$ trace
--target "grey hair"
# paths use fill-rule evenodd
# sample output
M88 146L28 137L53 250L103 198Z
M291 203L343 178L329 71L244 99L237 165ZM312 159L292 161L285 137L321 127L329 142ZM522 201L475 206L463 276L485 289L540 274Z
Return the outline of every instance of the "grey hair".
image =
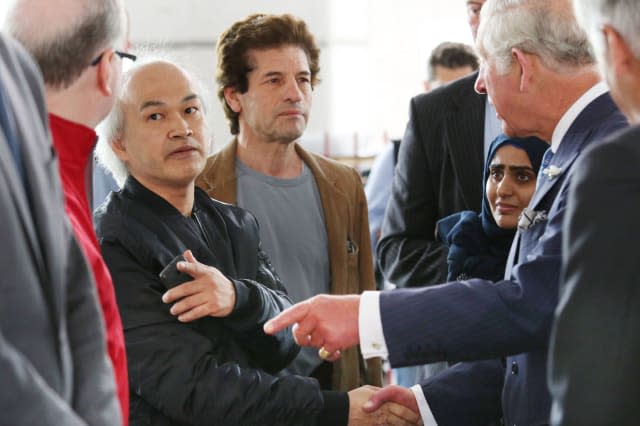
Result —
M202 106L202 111L205 116L208 110L208 93L202 81L186 68L167 55L155 53L147 56L139 56L133 66L123 74L122 87L109 114L100 125L98 130L99 138L95 150L95 154L98 164L104 168L112 175L119 187L123 186L129 173L125 164L113 151L112 145L123 138L126 128L126 123L124 111L124 103L129 93L129 83L133 75L142 68L148 65L161 62L170 64L180 69L188 76L196 90L197 94Z
M111 46L116 42L124 39L126 17L122 0L67 0L55 5L33 0L16 0L7 14L5 25L9 33L22 43L35 59L40 67L46 86L56 89L65 89L75 82L89 65L100 50Z
M482 8L478 38L478 46L489 56L495 60L497 71L504 74L509 70L513 60L512 49L516 48L539 57L546 66L557 71L561 71L595 63L594 52L585 32L578 24L571 12L569 0L488 0ZM563 4L567 6L563 9Z
M113 142L119 139L124 130L124 115L121 102L116 102L113 107L110 113L99 126L97 131L99 135L98 141L95 148L95 157L97 164L105 169L114 179L119 187L122 188L128 175L127 169L123 161L118 158L111 146Z
M640 58L640 2L636 0L573 0L574 8L578 21L588 34L597 54L601 60L604 56L604 41L601 30L601 25L608 25L612 27L619 33L629 46L635 57Z

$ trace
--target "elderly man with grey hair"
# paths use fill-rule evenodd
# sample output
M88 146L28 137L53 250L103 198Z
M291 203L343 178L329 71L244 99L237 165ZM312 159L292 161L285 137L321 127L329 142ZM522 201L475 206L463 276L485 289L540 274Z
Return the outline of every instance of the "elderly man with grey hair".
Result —
M107 333L107 349L115 374L119 399L125 424L128 417L129 390L125 347L121 321L116 304L112 281L101 255L93 226L89 201L90 187L87 177L91 175L93 152L97 137L94 128L111 110L120 82L123 57L133 58L126 51L126 18L122 0L16 0L7 14L7 30L23 44L36 60L44 77L46 100L53 143L59 159L59 170L63 186L65 209L84 254L92 268Z
M265 325L268 333L297 322L294 337L303 344L321 344L329 353L359 342L365 355L388 355L392 366L439 361L495 360L460 363L410 390L397 387L384 389L375 395L369 408L374 409L382 400L395 400L420 411L425 424L452 425L485 425L496 418L501 406L504 423L510 425L549 425L551 400L546 381L547 350L554 310L558 301L563 227L569 186L574 170L575 161L588 146L598 144L608 135L626 125L626 121L613 102L600 78L588 39L575 20L569 0L488 0L482 10L477 46L483 61L475 89L489 95L503 121L503 132L511 136L534 135L551 143L533 197L520 221L503 280L496 282L474 279L421 289L366 293L362 296L316 297L291 308Z
M640 418L638 395L640 388L640 328L640 276L638 269L637 241L640 236L640 172L640 3L636 0L582 0L574 2L578 19L590 36L613 98L632 125L628 130L585 152L578 163L570 190L566 221L562 285L550 350L550 386L553 397L552 421L553 425L636 425Z
M153 60L137 65L125 74L123 90L108 121L108 143L115 157L105 162L111 166L124 165L118 176L125 181L121 190L111 194L94 215L102 252L113 278L126 338L132 396L131 425L264 425L325 425L394 424L406 424L405 418L393 416L390 409L415 421L419 418L403 407L391 404L373 414L366 414L359 408L374 391L370 387L347 392L322 391L316 379L297 376L276 377L276 373L290 363L299 351L292 338L290 329L271 337L263 332L263 324L291 304L284 287L261 247L257 220L248 211L212 199L194 183L205 164L209 141L201 92L191 75L181 67L165 60Z

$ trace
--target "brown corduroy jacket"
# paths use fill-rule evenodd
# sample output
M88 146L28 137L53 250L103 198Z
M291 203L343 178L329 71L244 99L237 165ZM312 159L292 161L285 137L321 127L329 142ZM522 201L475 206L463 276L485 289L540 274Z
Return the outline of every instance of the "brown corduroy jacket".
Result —
M366 290L375 290L372 254L369 238L367 204L360 176L354 169L332 160L306 151L296 143L296 151L314 176L323 206L329 246L331 281L331 295L358 294ZM214 198L231 204L237 204L236 151L238 146L235 139L219 152L208 158L206 166L196 184ZM333 368L332 386L334 390L347 391L365 384L381 386L381 361L376 358L363 363L359 348L353 348L342 352L341 359L335 362Z

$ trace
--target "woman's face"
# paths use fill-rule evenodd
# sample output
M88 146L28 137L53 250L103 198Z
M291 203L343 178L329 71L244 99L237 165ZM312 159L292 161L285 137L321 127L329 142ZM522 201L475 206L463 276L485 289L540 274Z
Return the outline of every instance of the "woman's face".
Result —
M510 145L505 145L498 149L490 164L489 175L486 185L486 193L493 216L498 226L505 229L513 229L517 227L518 218L522 211L528 204L535 190L536 174L526 152L520 148Z

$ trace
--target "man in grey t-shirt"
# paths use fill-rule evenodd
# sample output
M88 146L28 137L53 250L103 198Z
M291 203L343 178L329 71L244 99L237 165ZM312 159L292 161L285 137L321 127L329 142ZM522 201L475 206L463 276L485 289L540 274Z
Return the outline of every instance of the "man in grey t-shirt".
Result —
M327 233L323 215L323 209L315 180L307 167L303 166L302 174L292 178L278 178L258 172L244 164L239 158L236 163L237 187L237 204L248 210L255 215L260 225L260 235L264 250L268 253L278 273L286 285L290 296L295 302L304 300L317 294L330 292L330 272ZM300 375L310 375L321 365L322 360L314 348L302 348L297 358L286 371ZM304 206L299 209L294 206Z
M374 289L373 264L368 235L367 206L361 181L357 172L351 168L320 156L306 152L297 142L305 130L312 101L312 89L318 80L319 50L305 23L288 15L254 15L234 24L220 36L217 49L218 67L217 73L218 93L235 139L218 153L210 157L198 183L211 197L247 208L258 217L261 228L261 240L294 301L302 300L318 293L349 294ZM343 352L339 360L332 364L319 359L318 353L304 352L290 369L317 378L326 389L349 390L364 384L381 385L380 360L364 363L356 349Z

